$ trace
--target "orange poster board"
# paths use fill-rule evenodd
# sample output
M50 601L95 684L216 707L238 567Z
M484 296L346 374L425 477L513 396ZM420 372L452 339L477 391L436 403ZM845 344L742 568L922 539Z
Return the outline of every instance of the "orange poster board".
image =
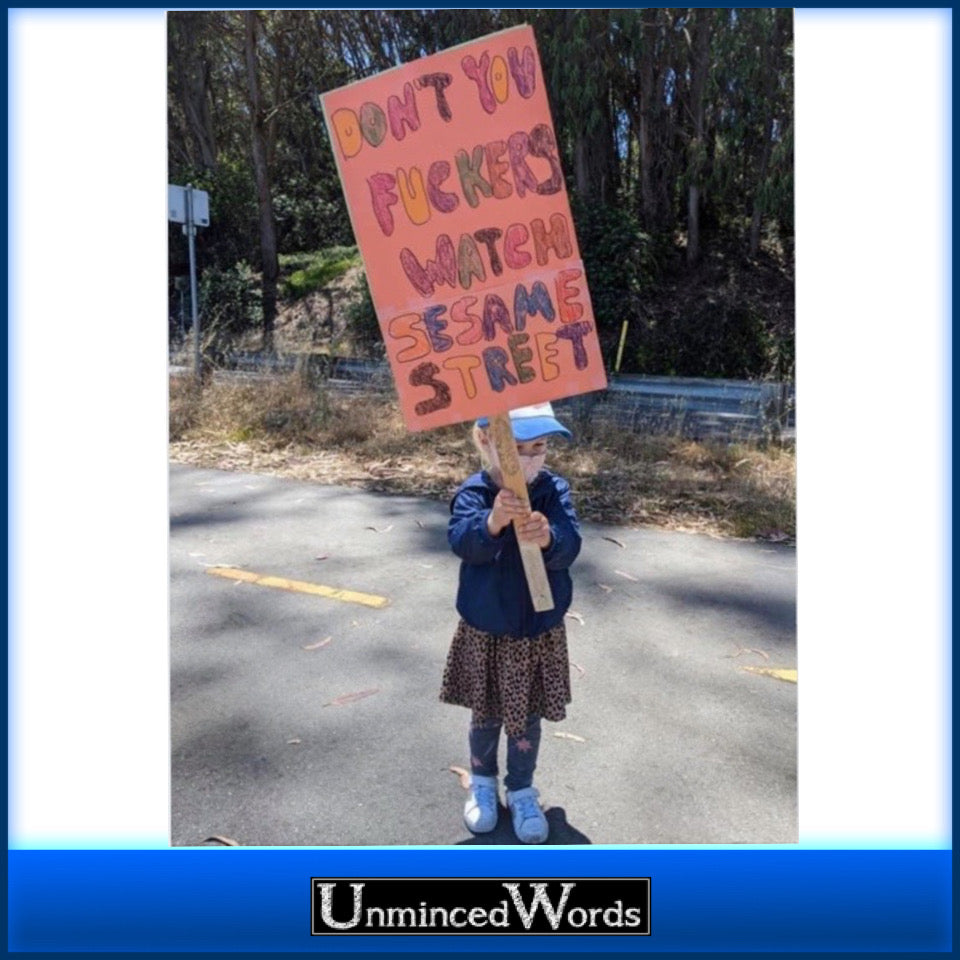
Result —
M407 428L423 430L602 388L606 380L585 274L576 238L532 27L520 26L403 65L323 95L323 109Z

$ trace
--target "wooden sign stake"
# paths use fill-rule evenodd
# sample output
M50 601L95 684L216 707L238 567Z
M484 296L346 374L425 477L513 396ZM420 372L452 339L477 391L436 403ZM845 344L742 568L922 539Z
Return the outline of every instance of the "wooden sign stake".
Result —
M489 417L491 436L496 449L504 487L512 491L523 503L529 512L531 508L527 486L521 466L514 436L508 414L504 413ZM554 609L554 603L544 563L541 549L537 544L529 542L519 542L521 558L534 609L537 613Z

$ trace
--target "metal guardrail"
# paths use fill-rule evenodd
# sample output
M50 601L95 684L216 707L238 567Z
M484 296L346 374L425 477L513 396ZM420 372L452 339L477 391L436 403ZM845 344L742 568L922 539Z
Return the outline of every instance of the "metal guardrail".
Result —
M778 382L666 377L638 375L619 375L611 378L608 389L596 396L594 416L635 432L679 434L697 439L710 437L756 439L776 434L789 440L795 433L795 389L793 384Z
M388 364L384 362L351 358L334 357L324 354L265 355L247 352L235 352L224 357L224 366L227 371L274 374L300 372L311 373L336 388L381 389L387 390L393 388L392 376Z
M782 440L795 437L795 388L793 383L636 375L611 375L607 389L553 402L555 407L572 415L639 433L680 435L694 439L756 439L778 435ZM383 361L331 357L324 355L266 355L250 352L235 352L224 358L226 364L217 377L264 377L297 371L312 372L330 388L342 393L392 392L394 387L389 365Z

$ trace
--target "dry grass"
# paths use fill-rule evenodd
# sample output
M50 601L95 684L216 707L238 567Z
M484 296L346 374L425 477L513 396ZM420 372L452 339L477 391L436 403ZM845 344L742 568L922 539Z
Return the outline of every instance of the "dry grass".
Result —
M245 470L333 484L355 485L371 491L447 499L462 479L477 468L477 457L464 424L413 435L405 429L394 398L336 396L303 384L296 376L256 382L212 382L199 392L186 377L170 379L170 448L172 461L214 468ZM553 443L549 465L570 481L582 519L630 525L646 524L729 537L789 539L795 538L795 455L791 450L637 435L588 425L576 425L576 444Z
M585 436L580 443L555 452L552 463L576 488L578 507L585 515L602 522L655 525L737 537L771 536L793 538L795 534L795 457L792 452L776 448L762 449L755 445L697 442L671 437L651 437L602 428Z

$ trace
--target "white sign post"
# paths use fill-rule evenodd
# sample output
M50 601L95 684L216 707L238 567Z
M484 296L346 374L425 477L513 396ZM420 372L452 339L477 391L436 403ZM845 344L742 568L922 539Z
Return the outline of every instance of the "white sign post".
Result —
M198 309L194 241L197 226L209 226L209 196L206 192L193 188L191 184L184 186L168 184L168 220L184 224L183 231L188 238L192 321L194 341L194 373L199 382L202 373L201 362L200 329Z

